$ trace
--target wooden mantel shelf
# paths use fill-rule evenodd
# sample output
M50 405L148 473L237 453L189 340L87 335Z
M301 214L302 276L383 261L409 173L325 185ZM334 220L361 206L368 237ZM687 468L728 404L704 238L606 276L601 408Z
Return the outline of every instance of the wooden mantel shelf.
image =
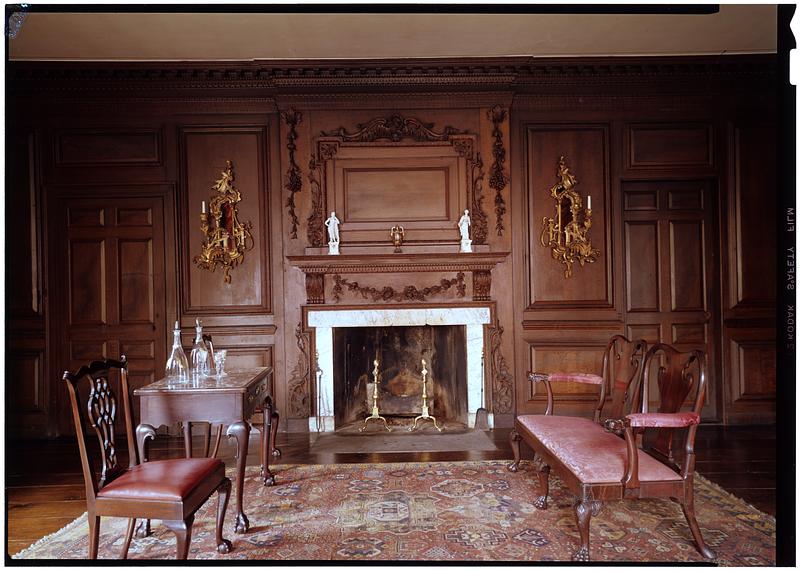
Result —
M288 256L287 258L291 265L299 268L304 274L383 273L471 271L490 271L499 263L505 260L510 252L474 252L472 253L418 253L408 254L402 253L319 255Z
M340 274L367 273L451 272L459 272L458 281L463 284L463 272L471 272L473 284L473 301L487 301L491 299L491 273L494 267L506 259L510 252L438 253L390 253L287 256L289 263L305 273L307 304L325 304L325 274L334 274L334 280L341 280Z

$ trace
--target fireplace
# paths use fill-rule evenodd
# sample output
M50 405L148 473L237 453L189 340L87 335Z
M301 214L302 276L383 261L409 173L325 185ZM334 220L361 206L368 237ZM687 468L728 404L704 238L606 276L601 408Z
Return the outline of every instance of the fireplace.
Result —
M334 368L333 377L334 422L337 430L350 430L364 425L364 419L371 414L374 392L374 362L378 361L378 403L381 415L389 419L390 423L411 426L411 419L419 415L423 409L422 360L426 361L426 402L432 416L436 417L440 425L464 427L468 424L467 405L466 359L466 329L464 325L418 326L343 327L333 329Z
M316 375L311 377L315 384L315 398L309 423L310 431L334 431L368 415L366 383L372 383L372 365L377 348L383 385L381 394L395 417L419 415L421 402L413 386L419 386L422 353L428 351L429 389L434 401L430 415L444 413L451 422L474 427L476 410L485 406L488 389L485 385L483 350L486 345L485 328L490 322L489 306L396 308L381 309L372 306L355 309L308 309L308 325L315 330L315 348L318 356ZM404 345L405 349L391 353L392 347ZM379 395L379 405L384 415L383 402ZM489 414L489 425L493 426L493 416Z

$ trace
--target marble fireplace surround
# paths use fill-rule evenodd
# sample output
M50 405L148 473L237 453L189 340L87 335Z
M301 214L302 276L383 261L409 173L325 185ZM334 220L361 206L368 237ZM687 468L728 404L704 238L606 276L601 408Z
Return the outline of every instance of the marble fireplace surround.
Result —
M315 328L316 350L318 354L319 380L317 415L309 417L309 431L314 432L334 431L333 388L333 329L337 327L420 326L425 325L462 325L466 326L467 384L468 422L470 427L474 427L476 410L486 404L481 399L482 368L481 363L481 353L486 344L484 325L490 324L491 312L489 307L442 307L417 308L368 308L333 310L318 310L309 308L307 315L308 327ZM489 413L489 426L493 427L493 416ZM312 383L316 381L312 370Z

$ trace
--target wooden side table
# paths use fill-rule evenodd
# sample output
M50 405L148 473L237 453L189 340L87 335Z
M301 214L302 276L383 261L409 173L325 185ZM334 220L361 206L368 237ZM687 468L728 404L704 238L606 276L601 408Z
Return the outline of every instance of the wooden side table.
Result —
M275 477L269 467L269 458L275 451L275 436L279 419L273 405L272 397L274 391L271 367L227 371L223 377L209 376L190 377L187 381L180 382L170 379L163 379L135 390L134 395L139 397L141 410L140 427L154 431L155 427L182 422L186 428L193 422L227 425L227 437L236 439L236 533L245 533L249 528L249 521L243 510L243 490L245 467L251 427L249 422L257 408L263 408L264 420L261 441L261 475L265 485L275 485ZM190 429L184 432L188 440L187 457L191 456ZM147 535L149 529L140 530L137 535Z

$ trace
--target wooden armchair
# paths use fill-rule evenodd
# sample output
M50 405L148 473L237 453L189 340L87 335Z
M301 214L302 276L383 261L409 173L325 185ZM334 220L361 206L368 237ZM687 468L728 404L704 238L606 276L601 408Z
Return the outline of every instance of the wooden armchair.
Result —
M520 459L519 442L523 439L534 451L539 480L543 495L534 503L541 509L547 509L548 479L550 469L556 470L564 483L576 496L575 511L581 543L572 560L589 561L590 518L599 512L603 501L644 498L670 498L680 503L699 551L705 557L712 559L716 556L705 544L694 514L693 487L694 465L694 442L705 394L706 372L705 356L702 351L680 352L665 344L657 344L647 351L642 365L643 341L632 342L621 336L614 336L609 343L604 357L603 376L556 373L549 374L529 373L531 382L543 382L547 393L547 409L544 415L524 415L517 418L510 438L515 458L509 469L516 473ZM600 395L593 419L554 416L551 383L567 381L600 385ZM657 413L648 412L648 388L652 370L657 367L657 382L660 395L660 405ZM688 427L682 468L676 464L673 454L673 432ZM611 415L601 423L607 384L612 388ZM657 429L652 445L643 445L645 429ZM694 391L692 412L680 412L683 404Z
M223 524L231 489L231 481L226 476L224 463L217 459L182 459L147 462L145 443L156 434L150 429L141 426L136 432L137 446L134 446L134 433L130 407L126 357L122 356L120 360L95 361L73 373L65 372L63 378L68 388L85 482L89 528L89 559L97 559L101 516L124 517L129 519L122 555L123 559L127 558L137 519L159 519L177 535L177 559L187 559L195 513L216 490L219 494L216 527L217 551L228 554L232 547L230 542L222 537ZM115 438L115 423L118 403L109 383L109 373L113 370L119 370L120 389L130 465L126 468L119 464ZM102 463L99 479L87 451L84 430L87 419L94 430L100 445ZM89 386L88 400L80 400L79 382L87 378Z

